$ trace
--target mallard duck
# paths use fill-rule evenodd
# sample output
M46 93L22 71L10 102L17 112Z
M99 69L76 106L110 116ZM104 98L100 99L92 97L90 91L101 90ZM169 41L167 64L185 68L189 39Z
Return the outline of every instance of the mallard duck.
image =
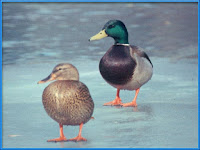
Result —
M117 88L117 92L116 97L113 101L103 104L106 105L120 105L125 107L130 106L137 106L136 100L141 86L148 82L151 78L153 73L153 66L147 54L140 48L136 46L129 44L128 37L128 32L123 22L119 20L110 20L105 24L103 28L100 32L89 39L89 41L101 39L105 37L112 37L115 42L111 47L105 54L100 61L99 65L99 69L102 76L105 80L107 82L113 87ZM132 102L128 103L122 103L120 98L119 93L121 89L128 90L136 90L135 96Z
M79 75L78 71L74 65L66 63L62 63L55 66L51 74L46 78L38 82L39 83L37 84L44 83L49 81L58 80L50 84L44 89L42 97L42 101L44 106L44 108L49 116L53 119L59 123L60 131L60 136L61 137L53 139L47 141L50 142L55 141L53 142L67 141L66 137L64 136L63 129L63 125L73 125L71 126L79 125L80 127L78 136L68 140L71 141L86 141L86 139L81 136L81 133L83 125L84 124L90 120L93 113L94 105L94 104L88 89L86 85L79 81Z

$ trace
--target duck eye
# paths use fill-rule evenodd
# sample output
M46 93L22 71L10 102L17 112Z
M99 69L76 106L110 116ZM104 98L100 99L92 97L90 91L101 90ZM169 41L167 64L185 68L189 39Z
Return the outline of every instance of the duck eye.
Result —
M60 70L62 70L62 68L57 69Z
M114 25L109 25L108 28L112 28L116 26Z

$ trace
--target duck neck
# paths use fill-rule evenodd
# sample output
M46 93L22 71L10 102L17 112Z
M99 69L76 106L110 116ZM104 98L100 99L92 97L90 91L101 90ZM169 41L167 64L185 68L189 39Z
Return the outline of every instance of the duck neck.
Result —
M117 37L113 37L113 38L115 42L115 44L129 44L128 39L128 34L126 31L125 33L120 35L120 36Z
M128 39L118 39L114 38L115 42L115 46L117 44L129 44Z

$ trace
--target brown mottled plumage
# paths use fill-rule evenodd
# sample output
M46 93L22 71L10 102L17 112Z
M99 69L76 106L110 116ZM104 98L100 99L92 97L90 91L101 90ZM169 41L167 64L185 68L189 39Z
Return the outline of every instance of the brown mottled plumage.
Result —
M56 81L52 83L48 86L45 89L43 93L42 100L43 98L43 104L46 111L50 117L59 123L63 125L80 125L81 123L85 123L90 120L91 117L93 112L94 104L90 95L88 88L82 83L78 81L64 80L66 81Z
M47 141L67 141L63 133L63 125L80 125L80 128L79 135L75 138L69 140L78 141L86 141L86 139L82 137L81 136L82 125L90 120L93 113L94 105L93 101L91 97L88 89L86 85L79 81L79 75L77 70L74 66L70 64L64 63L65 64L60 64L55 67L50 75L46 78L38 82L39 83L43 83L48 81L57 80L58 80L48 85L44 90L42 98L43 104L46 111L49 116L60 124L60 138L49 140Z

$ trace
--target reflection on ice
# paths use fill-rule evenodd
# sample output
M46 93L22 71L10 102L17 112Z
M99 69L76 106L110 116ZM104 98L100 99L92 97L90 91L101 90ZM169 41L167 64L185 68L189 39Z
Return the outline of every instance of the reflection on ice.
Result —
M3 95L3 147L55 148L61 147L66 148L114 148L118 147L135 148L159 148L163 147L172 148L182 147L193 148L198 147L198 44L198 4L186 3L102 3L3 3L3 10ZM147 84L142 87L137 100L138 108L108 107L102 107L104 103L115 99L116 90L104 81L99 72L99 62L101 58L113 43L111 39L95 41L94 43L87 42L89 38L102 28L103 24L110 19L118 19L123 20L126 24L130 35L130 43L140 46L149 54L154 66L154 73L152 78ZM65 62L75 64L80 74L80 81L86 84L89 89L95 104L94 118L84 126L83 134L88 140L87 142L73 143L75 142L55 143L47 143L46 140L58 134L58 125L45 112L42 105L42 93L47 84L37 86L37 81L49 74L52 67L59 63ZM122 90L120 94L123 102L129 102L133 99L135 92ZM77 134L78 127L63 127L67 138L75 137Z

